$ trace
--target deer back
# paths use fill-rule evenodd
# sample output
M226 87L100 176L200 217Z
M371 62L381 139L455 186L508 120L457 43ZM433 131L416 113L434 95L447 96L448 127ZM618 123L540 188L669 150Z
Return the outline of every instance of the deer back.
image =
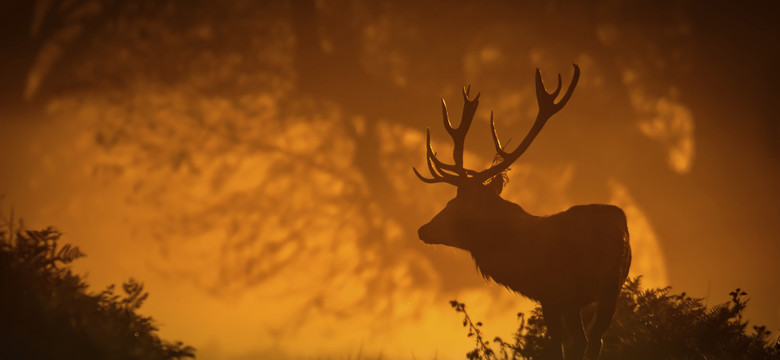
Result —
M514 216L500 217L490 224L464 224L462 228L471 228L479 231L462 231L463 236L470 238L459 240L468 244L465 249L469 251L483 276L490 278L510 289L537 301L555 302L559 299L585 304L593 300L605 289L613 289L625 279L630 262L630 252L629 237L624 213L620 208L609 205L581 205L551 216L539 217L529 215L517 206Z

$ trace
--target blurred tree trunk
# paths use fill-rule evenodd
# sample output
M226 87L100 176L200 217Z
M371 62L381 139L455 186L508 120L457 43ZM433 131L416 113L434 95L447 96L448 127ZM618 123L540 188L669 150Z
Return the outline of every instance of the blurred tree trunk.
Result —
M25 98L24 94L27 82L27 78L32 68L41 43L38 39L32 36L34 12L36 1L17 0L8 2L0 6L0 54L2 54L2 63L0 65L0 108L5 115L28 103Z
M73 86L74 78L72 72L73 66L89 47L92 37L100 32L104 25L114 19L124 9L121 1L93 0L53 1L11 0L0 5L0 54L4 54L0 69L0 108L7 112L12 112L23 115L42 111L45 103L49 98Z
M415 241L417 228L425 216L411 211L399 202L382 164L380 149L382 143L378 126L381 119L413 128L421 128L425 125L439 123L439 118L428 119L423 116L427 113L438 113L438 105L433 93L422 94L378 78L367 72L361 61L362 49L362 34L353 13L353 1L328 2L328 14L323 13L314 0L292 1L292 23L296 41L295 68L298 75L298 90L306 96L335 103L345 112L343 128L348 129L357 146L354 164L364 178L371 192L370 198L377 203L381 209L405 230L409 241ZM461 62L468 42L461 39L458 45L446 48L445 55L455 55L446 62L441 62L441 72L433 76L459 80L462 76ZM472 268L452 269L452 276L442 277L444 287L460 287L471 278L475 286L482 283ZM387 256L381 260L391 264L397 260L393 255L400 255L399 250L388 248L382 250ZM358 116L365 118L365 128L358 132L350 121ZM428 61L436 61L440 55L432 47L431 54L436 54ZM374 241L376 246L387 246L379 238L366 241ZM409 167L409 181L417 181ZM451 270L445 263L435 265ZM420 111L427 108L434 109L430 112ZM451 33L453 37L458 38L458 33ZM326 52L324 42L328 43Z

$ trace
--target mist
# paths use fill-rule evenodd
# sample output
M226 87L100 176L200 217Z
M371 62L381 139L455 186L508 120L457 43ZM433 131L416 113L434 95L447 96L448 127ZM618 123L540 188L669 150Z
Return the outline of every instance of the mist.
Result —
M467 252L420 243L416 232L456 194L453 186L420 182L411 168L425 169L425 131L430 126L433 147L448 160L453 145L441 125L440 99L447 101L452 119L460 119L462 85L482 94L463 157L468 168L487 169L495 154L488 128L491 110L502 141L515 145L528 131L537 112L533 74L538 67L549 89L560 72L565 87L575 62L581 69L580 84L566 107L549 122L527 152L511 167L503 196L536 215L550 215L577 204L606 203L622 206L627 215L634 256L630 276L642 276L645 286L668 286L718 304L736 287L750 295L749 320L780 331L780 291L777 286L780 222L780 123L775 98L779 92L778 27L769 2L750 3L665 1L646 3L550 1L539 2L333 1L223 2L143 1L83 1L9 1L0 6L0 172L0 207L23 218L27 227L56 226L88 255L76 268L97 288L133 277L145 283L151 295L144 310L158 321L162 334L192 343L202 359L376 356L395 358L449 358L466 353L460 325L447 300L458 298L494 333L510 334L516 325L514 314L533 303L481 278Z

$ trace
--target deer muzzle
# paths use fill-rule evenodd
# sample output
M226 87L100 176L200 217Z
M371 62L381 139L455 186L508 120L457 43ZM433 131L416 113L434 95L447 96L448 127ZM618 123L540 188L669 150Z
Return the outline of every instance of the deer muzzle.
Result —
M422 226L418 229L418 235L421 241L427 244L442 244L447 242L443 240L447 237L442 233L441 229L437 230L432 222L426 224Z
M430 236L430 226L428 226L428 224L422 226L418 229L418 233L419 239L425 243L431 243L429 242Z

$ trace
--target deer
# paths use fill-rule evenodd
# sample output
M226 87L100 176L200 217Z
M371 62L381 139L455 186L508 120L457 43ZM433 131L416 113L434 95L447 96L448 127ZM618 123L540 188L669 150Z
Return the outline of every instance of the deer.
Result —
M580 76L580 68L574 63L574 74L565 94L556 102L562 86L559 73L557 88L548 94L538 67L535 74L535 82L538 113L530 130L514 150L508 151L501 143L497 134L492 110L490 116L490 128L496 155L493 165L482 171L466 169L463 162L464 141L477 109L480 92L472 100L469 95L470 86L462 88L464 103L461 121L457 129L450 121L445 100L441 101L444 128L453 140L453 163L445 163L438 158L431 145L430 127L426 132L426 161L431 177L425 177L414 167L414 174L425 183L446 183L457 187L456 195L434 218L417 230L420 240L425 243L449 246L469 252L482 276L540 304L543 318L552 342L546 351L550 359L598 359L602 348L602 338L614 316L617 301L631 263L631 251L625 213L618 206L602 204L576 205L562 212L547 216L536 216L527 212L519 205L500 197L509 166L525 152L540 132L549 118L561 110L571 98ZM595 304L595 311L587 333L582 320L583 308Z

